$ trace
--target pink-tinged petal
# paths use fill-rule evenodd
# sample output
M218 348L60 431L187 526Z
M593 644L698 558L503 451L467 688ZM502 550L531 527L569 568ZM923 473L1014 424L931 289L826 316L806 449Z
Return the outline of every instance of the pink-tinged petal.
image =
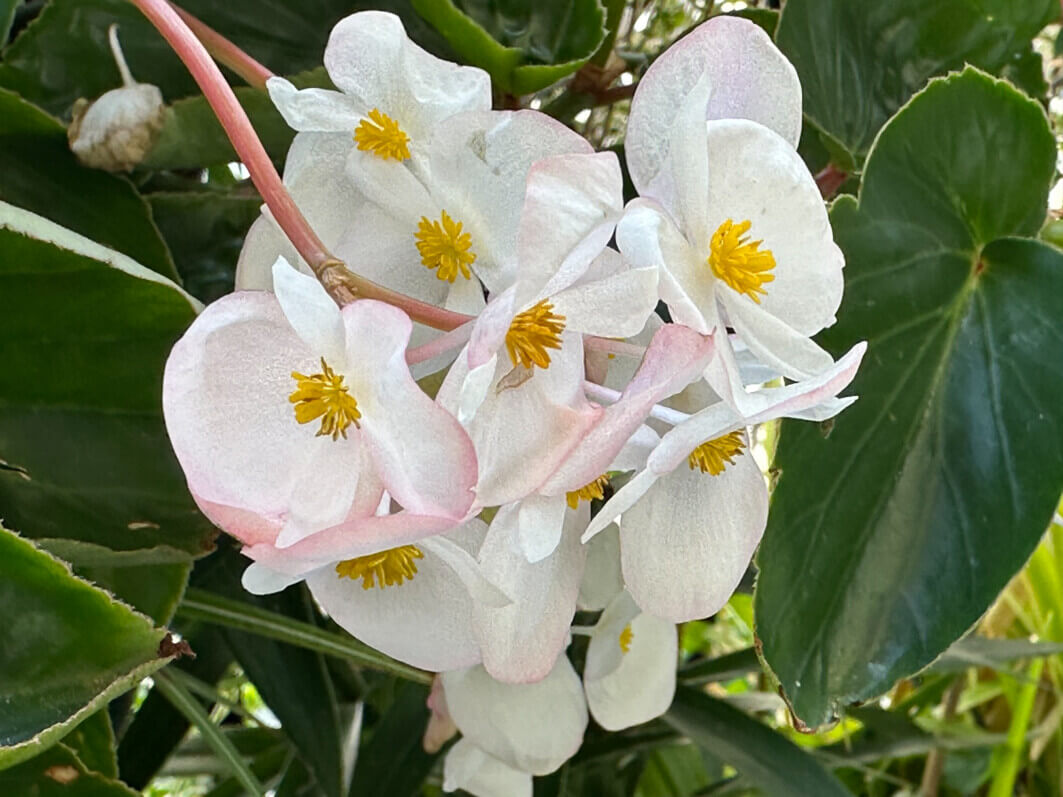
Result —
M375 11L364 11L346 17L333 28L325 51L324 62L330 77L339 89L364 103L369 108L376 108L395 119L411 139L411 147L423 147L436 124L458 112L489 108L491 101L490 79L486 73L474 67L459 66L432 56L408 38L399 18L393 14Z
M503 346L507 332L517 311L514 306L516 287L512 286L493 296L483 311L475 320L466 355L469 369L476 369L488 362Z
M654 404L681 390L688 384L701 376L714 354L714 342L712 336L703 336L684 326L669 323L659 330L648 347L641 366L616 403L604 408L601 419L578 444L560 467L539 489L544 495L556 495L580 488L604 473L627 441L644 422Z
M479 649L473 633L471 619L474 603L462 581L445 561L429 549L421 548L424 557L415 561L417 571L413 578L392 586L365 588L364 581L339 576L334 567L325 567L307 577L307 583L314 597L334 620L354 637L391 657L420 668L435 671L466 667L479 661ZM452 532L452 538L463 546L471 557L483 535L482 523Z
M394 514L350 517L342 523L314 534L282 550L272 544L258 543L249 545L242 550L247 557L276 571L301 576L334 562L379 552L403 545L417 543L428 537L453 530L456 525L455 521L437 516L415 515L408 512L399 512Z
M310 350L329 361L334 367L345 361L345 335L340 310L316 278L302 273L282 259L278 259L273 266L274 292L289 323Z
M640 268L623 270L595 281L583 281L552 297L553 312L565 317L566 328L585 334L615 338L625 338L638 333L654 310L658 300L658 268Z
M712 85L712 93L706 111L706 119L744 118L758 122L771 128L796 147L800 134L802 119L801 88L796 71L763 30L748 20L719 16L703 24L665 51L646 71L633 98L625 142L626 157L634 184L641 191L660 170L668 154L669 135L684 98L703 75L707 75Z
M658 204L650 200L637 199L629 203L617 227L616 235L618 248L627 261L635 268L659 268L659 296L668 306L673 320L705 334L713 332L715 316L715 293L713 280L708 278L707 266L676 226L670 215Z
M460 739L447 753L444 761L443 788L445 792L461 790L475 797L533 797L533 780L530 774L513 768L491 756L466 739Z
M304 463L300 463L285 522L274 543L278 548L285 548L323 529L336 525L347 518L357 493L361 473L369 471L372 464L363 451L361 436L356 432L336 441L324 435L306 443L310 456Z
M267 80L266 86L271 99L289 127L299 131L324 132L343 132L347 134L349 146L353 146L350 137L354 130L371 109L355 97L334 91L315 88L300 90L285 78L273 76Z
M163 383L163 410L171 443L186 475L191 491L205 502L251 511L259 515L280 516L287 511L291 495L299 476L296 466L305 460L316 430L296 422L289 396L296 386L290 374L294 370L312 373L318 356L307 348L288 323L274 295L265 293L245 292L225 296L205 309L174 347L167 362Z
M609 524L603 532L598 534L584 546L586 550L586 562L577 601L577 608L583 611L598 611L604 609L623 589L623 582L620 567L619 527L615 524Z
M347 338L347 359L350 364L350 392L358 402L362 413L361 430L385 486L394 499L413 514L436 514L453 519L461 519L471 505L477 477L476 454L468 435L453 416L423 393L410 374L405 358L405 350L413 324L402 311L380 302L361 300L342 309Z
M520 266L516 307L523 307L555 294L574 283L608 244L623 206L622 178L619 163L614 153L561 155L545 158L534 163L529 170L518 235Z
M707 241L711 232L708 228L709 190L711 180L716 181L715 174L710 173L705 117L712 86L708 76L702 76L682 101L669 133L669 153L660 170L649 183L640 189L640 195L657 200L671 212L688 239L696 245L699 241Z
M241 584L246 591L255 595L266 595L282 591L291 585L300 581L301 577L278 572L256 562L252 562L244 571L241 578Z
M678 636L674 623L639 611L625 592L603 614L590 639L584 673L584 683L589 709L598 724L607 730L616 731L644 723L662 715L673 701L676 685L676 666L678 655ZM620 650L619 638L626 628L630 631L627 648L614 668L601 667L605 659L612 659L615 651ZM634 608L635 613L618 628L618 624L629 612L611 612L616 604L622 604L625 609Z
M466 739L489 754L514 768L537 775L544 775L555 771L579 749L588 720L582 685L566 656L559 656L552 670L543 680L532 684L507 684L496 681L481 667L441 674L451 716Z
M850 402L836 399L837 394L846 388L854 378L866 349L866 343L859 343L827 370L813 378L776 388L768 388L745 395L745 410L742 416L724 401L707 407L676 426L662 437L660 445L653 451L648 460L648 469L657 473L667 473L679 467L694 448L702 443L745 426L751 426L781 417L805 417L811 412L816 419L827 420L827 412L843 410Z
M479 465L479 480L476 487L476 506L499 506L517 501L535 491L594 424L603 410L588 403L583 395L582 343L579 336L563 333L561 350L552 353L550 368L530 371L522 381L510 382L514 369L507 357L499 357L493 381L478 412L468 423L467 430L474 444ZM437 395L440 404L454 412L458 410L461 396L460 391L468 372L466 357L458 356Z
M455 219L461 221L472 238L472 249L478 256L472 267L492 293L500 292L514 283L518 273L518 232L529 170L535 162L547 157L572 153L592 154L594 149L583 138L549 116L533 110L467 113L452 117L435 129L430 146L431 171L428 182L433 196Z
M795 149L767 127L744 120L711 121L707 127L708 153L712 180L709 189L708 236L726 221L750 221L749 240L761 241L762 249L771 251L775 262L771 282L765 283L756 307L772 315L797 332L808 337L833 324L842 297L844 256L835 244L827 210L815 180ZM728 307L737 302L753 305L753 300L721 282L718 288L720 296L729 298ZM708 255L708 239L690 239L701 242Z
M748 450L717 477L683 466L662 477L621 519L621 559L625 585L641 609L675 623L712 616L726 603L743 576L764 531L768 509L768 492L759 469Z
M477 605L475 629L480 642L484 668L495 678L508 683L533 683L546 677L567 644L586 552L579 541L579 528L588 521L589 511L585 506L558 519L556 528L561 542L550 554L533 564L519 550L520 523L524 521L518 505L501 508L493 520L480 555L480 562L486 576L496 583L507 585L514 602L503 609ZM562 512L566 508L561 497Z
M512 605L512 599L495 580L488 577L475 558L448 536L439 535L425 538L418 543L423 550L431 553L449 566L455 575L462 583L469 594L478 605L491 608L502 608ZM465 527L475 527L481 541L486 531L486 525L476 517L465 523ZM449 536L455 536L460 532L454 532ZM484 530L479 530L482 525Z

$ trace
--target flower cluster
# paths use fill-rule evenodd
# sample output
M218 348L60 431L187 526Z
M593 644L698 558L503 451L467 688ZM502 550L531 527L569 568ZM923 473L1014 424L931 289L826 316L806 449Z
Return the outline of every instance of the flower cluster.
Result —
M402 306L365 298L337 307L266 210L251 230L240 258L236 292L208 306L172 351L164 378L164 409L171 440L198 505L213 522L245 544L245 588L261 594L304 580L321 606L352 635L394 658L439 674L426 744L439 746L457 728L464 736L447 754L444 786L482 795L531 794L531 776L552 772L578 749L590 713L606 729L626 728L664 713L675 691L676 623L712 615L725 604L747 568L766 523L769 491L751 452L750 427L778 417L827 420L854 400L837 396L853 378L864 350L862 344L836 362L809 337L832 323L842 295L842 262L816 185L795 149L801 123L800 87L794 70L760 29L743 19L714 18L664 53L646 73L633 99L626 139L627 167L640 197L624 205L620 163L556 121L533 110L493 111L487 74L437 60L409 40L396 16L364 11L339 22L329 41L324 62L338 91L296 88L279 77L268 81L269 94L296 134L283 175L288 189L328 249L354 272L402 296L446 311L437 327L413 322ZM574 632L590 635L581 679L564 653ZM576 609L599 613L592 627L572 628Z

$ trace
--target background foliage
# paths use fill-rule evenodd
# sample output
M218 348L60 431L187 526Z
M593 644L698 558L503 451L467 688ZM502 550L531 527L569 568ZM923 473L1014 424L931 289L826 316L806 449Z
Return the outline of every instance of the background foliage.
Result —
M371 7L397 12L412 37L433 53L489 70L499 106L541 108L605 147L621 151L628 101L646 64L694 25L720 12L745 15L770 32L799 71L806 97L802 154L829 200L836 239L846 254L846 296L837 324L820 339L835 354L866 338L870 351L853 390L862 399L830 426L786 422L759 430L760 452L776 485L768 531L747 585L718 616L681 627L680 691L665 718L613 735L591 726L581 752L558 772L536 781L536 797L738 795L1063 794L1063 533L1057 508L1063 481L1063 256L1057 167L1061 62L1054 49L1061 9L1055 0L787 0L786 4L700 0L226 0L182 0L181 5L299 86L327 84L320 57L331 25L350 12ZM195 509L165 437L159 404L166 353L202 306L231 290L236 255L261 202L188 73L127 0L0 0L0 550L0 601L8 619L0 636L0 794L117 797L124 795L437 795L441 758L421 750L429 675L381 657L339 631L299 587L258 599L239 587L243 559ZM160 87L169 106L161 136L142 164L126 176L79 166L65 142L72 105L119 85L105 32L116 21L134 76ZM271 156L281 163L292 136L262 91L236 88Z

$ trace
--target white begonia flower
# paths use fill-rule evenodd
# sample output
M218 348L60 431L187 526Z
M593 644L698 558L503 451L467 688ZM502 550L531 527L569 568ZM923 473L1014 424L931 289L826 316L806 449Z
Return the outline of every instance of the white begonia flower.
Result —
M448 117L464 111L487 110L491 105L490 76L478 68L457 65L434 57L409 39L398 16L380 11L363 11L344 18L332 29L323 59L330 78L340 92L322 89L297 89L284 78L272 77L266 82L271 98L289 126L300 132L343 133L349 148L356 148L384 162L401 163L420 156L436 126Z
M556 770L579 749L589 719L582 684L567 657L560 656L547 676L538 682L529 684L504 684L494 679L481 667L442 673L441 678L450 715L466 740L489 755L516 770L536 775L546 775Z
M705 333L729 325L760 361L793 380L809 377L830 367L831 358L809 338L833 322L842 296L844 256L834 242L828 216L816 183L793 146L799 127L800 91L795 81L781 81L770 104L741 100L762 63L774 64L773 71L789 72L768 39L750 23L715 25L715 19L677 45L683 58L652 75L648 72L634 101L626 140L639 142L629 166L639 173L640 198L631 203L617 229L617 246L634 265L661 265L660 293L674 320ZM736 47L748 49L751 61L738 70L720 70L720 58L731 55L727 48L712 56L713 45L734 38ZM698 76L684 78L682 93L669 77L681 62ZM721 344L720 366L733 378L737 371L732 354ZM651 145L663 118L668 120L667 145ZM741 410L746 393L719 392Z
M678 634L674 623L643 612L627 592L620 592L606 608L591 632L583 678L590 713L602 728L613 731L620 730L652 720L665 712L674 698L678 652Z
M402 310L374 301L358 301L340 310L317 282L278 260L273 271L278 293L236 292L207 307L169 354L163 381L163 409L169 436L194 498L209 519L256 551L289 547L291 562L275 570L300 573L341 547L331 561L372 553L453 527L467 516L476 477L475 454L467 435L455 419L420 390L405 365L405 351L412 324ZM401 514L377 517L375 511L385 489L406 509Z
M533 779L531 774L514 768L487 753L466 739L460 739L448 752L444 761L443 790L449 792L460 789L476 797L533 797Z
M749 454L745 427L782 417L824 421L849 405L856 398L835 398L854 378L866 346L859 344L829 370L807 381L749 394L756 411L741 417L727 403L718 400L674 426L647 458L646 466L616 492L593 519L583 539L587 541L619 518L621 567L625 586L641 609L676 623L711 616L725 604L743 575L763 533L767 521L768 491L761 472Z

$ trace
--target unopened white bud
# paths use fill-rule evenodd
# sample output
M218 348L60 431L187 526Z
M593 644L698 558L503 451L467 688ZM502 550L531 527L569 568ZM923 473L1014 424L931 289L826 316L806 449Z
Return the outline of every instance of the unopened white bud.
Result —
M79 98L73 109L73 118L67 132L70 148L84 165L109 171L128 171L141 162L153 145L164 124L166 110L160 90L155 85L136 83L129 71L117 41L116 27L112 25L109 34L111 45L124 85L105 93L93 102Z

